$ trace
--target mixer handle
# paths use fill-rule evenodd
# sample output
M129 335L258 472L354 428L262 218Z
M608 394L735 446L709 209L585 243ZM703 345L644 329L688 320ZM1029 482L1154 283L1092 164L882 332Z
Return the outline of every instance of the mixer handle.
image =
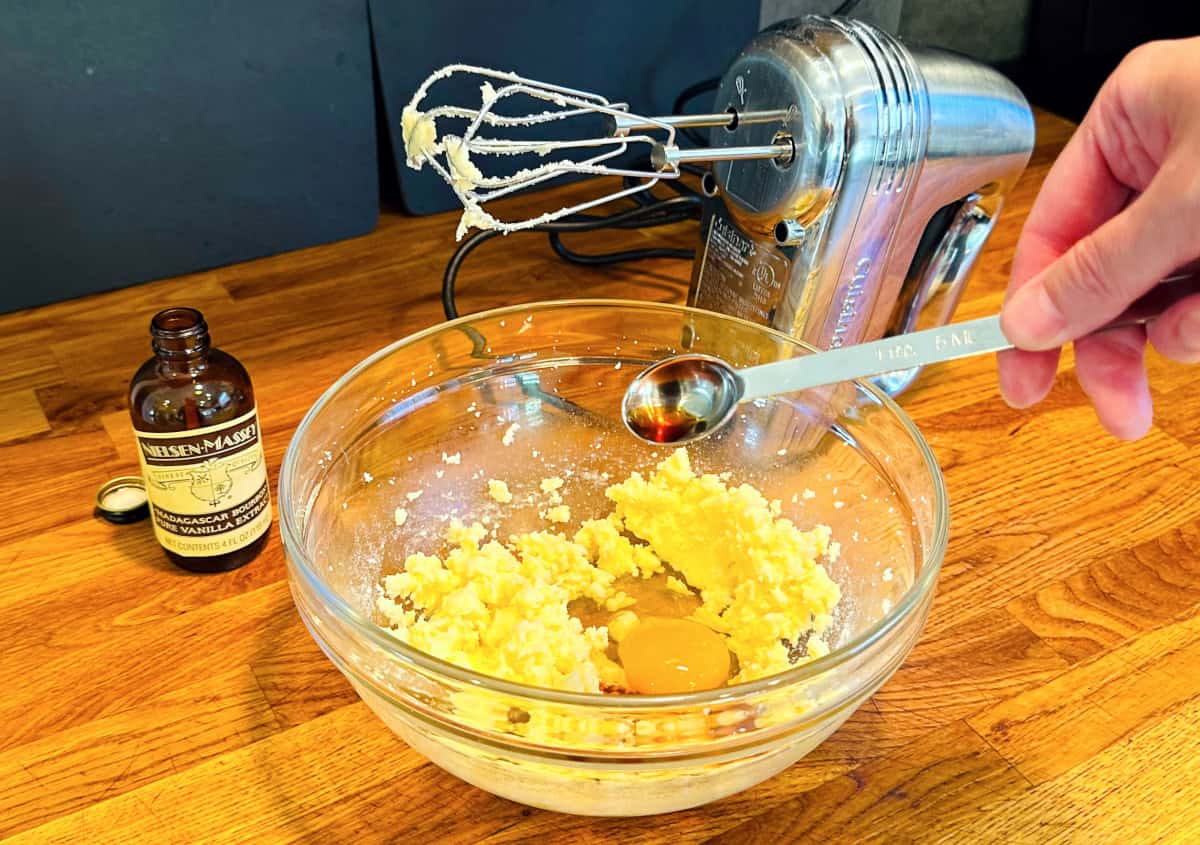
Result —
M941 216L950 215L950 220L938 238L937 214L918 248L886 334L906 334L920 329L943 325L951 319L968 277L997 220L1001 203L1000 196L975 193L966 197L957 204L942 209Z

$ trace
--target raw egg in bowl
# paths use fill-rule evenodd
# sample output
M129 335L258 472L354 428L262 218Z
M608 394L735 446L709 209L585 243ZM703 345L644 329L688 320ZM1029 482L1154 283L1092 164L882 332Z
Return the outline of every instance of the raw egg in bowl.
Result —
M924 439L894 401L858 382L745 405L727 428L683 453L638 441L623 428L618 409L628 381L649 362L684 351L713 354L742 367L810 352L790 337L733 318L666 304L576 301L527 305L462 318L399 341L348 372L310 409L289 446L280 479L280 514L294 603L314 638L373 711L412 748L465 781L512 800L563 812L620 816L668 812L710 802L763 781L804 756L844 722L901 665L924 625L946 542L948 511L941 473Z

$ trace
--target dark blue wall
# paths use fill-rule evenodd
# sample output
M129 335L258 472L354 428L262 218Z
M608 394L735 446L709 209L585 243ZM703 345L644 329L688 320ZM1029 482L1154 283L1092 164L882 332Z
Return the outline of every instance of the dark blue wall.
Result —
M758 26L758 3L721 0L660 0L656 2L560 0L413 2L402 0L256 0L187 3L147 0L85 3L60 0L0 0L0 313L367 233L377 221L380 186L396 188L406 209L421 214L455 207L452 194L427 173L413 173L392 158L400 146L398 124L388 125L430 70L455 60L489 64L630 101L634 110L664 113L684 86L721 72ZM377 100L385 160L376 151ZM380 86L373 79L372 27Z
M364 0L253 0L226 2L4 0L0 14L0 312L366 233L374 227L378 210L378 181L369 28Z

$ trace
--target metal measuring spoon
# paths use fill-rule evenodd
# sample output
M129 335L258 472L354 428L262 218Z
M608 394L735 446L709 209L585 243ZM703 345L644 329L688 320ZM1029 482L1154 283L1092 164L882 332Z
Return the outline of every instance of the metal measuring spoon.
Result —
M629 385L622 401L622 414L626 427L639 438L654 443L687 443L714 433L731 420L741 402L942 362L1014 348L1001 331L999 315L948 325L737 370L717 357L695 354L673 356L645 368ZM1096 331L1148 322L1182 297L1200 292L1200 274L1168 277L1119 317Z

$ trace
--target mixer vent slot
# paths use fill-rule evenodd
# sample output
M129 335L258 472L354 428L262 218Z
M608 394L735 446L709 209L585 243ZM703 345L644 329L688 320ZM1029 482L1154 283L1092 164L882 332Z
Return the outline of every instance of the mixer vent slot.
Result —
M878 33L851 20L844 27L847 34L854 38L872 61L878 79L879 101L879 142L881 146L880 158L872 185L872 194L903 192L921 154L920 139L927 119L924 98L919 95L920 84L914 73L912 64L904 50L895 40L883 33Z

